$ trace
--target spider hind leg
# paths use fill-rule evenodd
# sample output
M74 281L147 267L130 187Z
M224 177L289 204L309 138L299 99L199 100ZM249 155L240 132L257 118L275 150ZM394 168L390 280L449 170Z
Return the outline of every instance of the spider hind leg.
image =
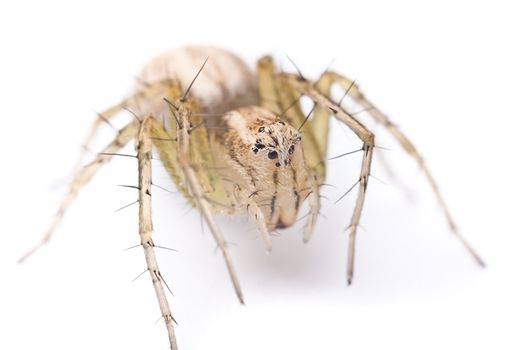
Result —
M391 134L392 134L408 155L414 159L417 163L431 187L434 194L445 216L452 234L457 238L472 257L481 267L485 267L485 262L475 250L460 233L448 207L440 191L436 181L426 164L425 160L413 144L403 132L382 112L373 104L369 100L360 90L358 86L355 82L335 72L328 71L320 79L328 89L322 93L329 93L329 89L333 84L337 84L344 88L348 96L369 113L371 117L386 129Z

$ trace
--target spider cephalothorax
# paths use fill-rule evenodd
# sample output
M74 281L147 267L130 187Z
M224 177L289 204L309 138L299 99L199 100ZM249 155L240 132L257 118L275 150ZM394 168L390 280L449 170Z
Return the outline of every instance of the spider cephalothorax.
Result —
M241 149L250 149L253 154L251 158L261 166L268 167L272 165L276 167L286 167L290 165L294 156L296 148L300 148L301 135L295 128L283 121L276 115L262 108L254 106L242 108L227 115L226 120L229 130L225 136L225 141L229 144L230 148ZM273 162L265 161L269 160Z
M243 211L246 203L251 203L258 208L264 219L266 229L271 231L277 228L287 227L294 223L302 203L314 186L309 177L309 171L305 163L300 134L297 130L274 113L258 106L247 106L228 113L223 119L228 131L221 133L212 132L212 141L216 162L220 163L224 162L232 166L219 170L222 177L230 179L236 186L225 184L233 190L240 187L244 190L236 191L235 204Z

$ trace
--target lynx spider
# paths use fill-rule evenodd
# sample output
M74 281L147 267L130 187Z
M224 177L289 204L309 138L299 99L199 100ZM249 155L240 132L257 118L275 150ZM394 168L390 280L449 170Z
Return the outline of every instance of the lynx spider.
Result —
M224 258L229 275L240 303L244 303L240 285L226 243L213 215L219 213L236 215L246 213L255 223L267 251L271 250L271 231L294 224L302 203L308 199L310 209L303 235L304 243L310 239L320 210L320 187L324 181L329 118L333 116L350 128L362 142L362 161L357 190L357 197L349 227L349 240L346 278L349 285L353 275L356 232L359 225L369 178L374 147L374 134L352 114L331 99L331 86L338 85L345 90L344 98L350 98L393 135L408 154L415 159L431 186L454 234L478 263L484 265L480 257L459 233L434 180L421 156L406 136L361 93L355 82L333 71L327 71L315 82L305 79L300 72L293 74L276 71L270 56L259 59L256 75L236 56L225 50L209 47L186 47L173 50L158 56L145 66L133 95L104 111L94 123L85 144L89 145L101 125L126 109L135 116L90 163L78 170L47 232L41 241L19 260L22 261L49 241L67 209L81 188L87 184L99 169L129 141L135 140L138 164L139 233L148 268L167 329L171 349L177 349L172 316L164 291L163 280L156 260L152 238L151 195L152 178L151 165L152 151L154 147L172 180L188 201L201 212ZM306 115L297 101L304 95L313 101L314 106Z

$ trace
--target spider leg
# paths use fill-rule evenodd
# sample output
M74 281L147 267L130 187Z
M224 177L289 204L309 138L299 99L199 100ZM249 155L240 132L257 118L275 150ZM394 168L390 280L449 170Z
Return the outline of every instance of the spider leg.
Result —
M481 267L486 266L480 256L459 232L450 212L434 178L430 172L423 158L412 143L390 119L370 102L359 89L357 85L349 79L335 72L326 72L320 79L330 85L335 82L344 88L348 90L348 95L360 105L365 110L379 123L383 126L392 134L407 153L415 160L427 179L446 217L451 231Z
M255 200L245 193L244 194L245 198L247 198L246 203L247 201L247 212L249 216L256 224L257 229L259 233L262 237L264 243L266 247L266 251L269 252L272 250L272 245L270 235L264 217L264 215L260 208L255 201Z
M359 186L356 202L350 224L349 229L349 242L347 266L347 282L350 284L352 280L354 270L355 242L357 228L359 224L363 208L365 196L369 178L374 144L374 134L370 131L353 116L342 108L339 105L323 94L310 82L301 77L291 74L280 73L278 77L284 82L301 93L312 99L319 107L324 109L348 126L363 142L363 155L361 168L358 182Z
M313 233L318 217L320 213L320 191L318 183L317 176L310 171L309 178L309 182L311 186L308 196L310 210L308 216L306 225L303 231L303 240L306 244L310 239Z
M260 105L265 108L275 113L281 114L285 108L276 87L275 75L273 62L271 56L265 56L258 61L257 70L257 76Z
M114 154L128 143L135 136L138 129L138 122L132 121L118 132L117 136L102 151L92 162L79 170L73 180L70 184L68 192L62 201L58 209L50 226L41 241L18 260L21 263L50 240L57 227L60 223L66 211L72 202L76 197L80 189L85 186L102 166L110 161L112 153Z
M200 175L200 170L204 171L200 165L193 162L194 157L191 151L193 145L191 140L192 134L191 123L192 107L190 102L177 100L171 104L174 117L177 121L176 125L176 139L170 138L162 123L155 119L151 121L152 127L152 135L156 136L153 141L161 156L161 160L167 169L177 166L181 172L192 204L196 205L206 221L214 239L217 245L221 251L232 283L239 301L244 305L244 301L239 281L236 273L234 269L232 260L229 253L226 242L213 216L213 209L209 199L206 196L202 183L203 178Z
M105 123L110 123L110 120L116 116L122 111L127 110L134 111L138 113L142 104L153 99L153 98L161 96L171 98L178 97L181 93L181 89L177 80L165 80L146 84L141 82L142 86L133 95L123 100L119 103L108 108L104 111L98 114L98 118L95 119L83 143L84 147L78 157L75 167L74 166L75 172L80 168L91 143L95 137L100 127Z
M144 250L145 258L162 314L167 328L171 350L176 350L177 347L173 324L174 319L171 313L162 283L163 279L158 266L154 250L154 244L152 239L153 229L151 213L151 196L152 174L151 164L152 152L151 129L156 121L153 117L148 117L141 121L136 144L138 163L139 191L139 232L142 246Z
M261 236L267 252L272 251L272 245L270 233L266 224L264 215L257 200L259 197L260 190L258 190L252 185L248 184L248 188L241 188L241 186L237 185L233 187L234 191L234 196L237 202L246 204L246 211L249 217L255 222L258 232ZM239 166L236 170L245 177L249 177L249 175L245 168Z

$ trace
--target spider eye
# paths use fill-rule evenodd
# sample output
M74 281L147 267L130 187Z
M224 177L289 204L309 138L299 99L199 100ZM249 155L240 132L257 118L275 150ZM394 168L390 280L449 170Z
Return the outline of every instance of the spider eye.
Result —
M295 150L295 146L293 145L291 145L288 151L288 152L291 156L293 154Z
M265 131L265 128L264 127L260 127L258 130L259 133L261 133Z
M271 159L276 159L278 157L278 153L275 151L270 151L268 154L268 158Z

